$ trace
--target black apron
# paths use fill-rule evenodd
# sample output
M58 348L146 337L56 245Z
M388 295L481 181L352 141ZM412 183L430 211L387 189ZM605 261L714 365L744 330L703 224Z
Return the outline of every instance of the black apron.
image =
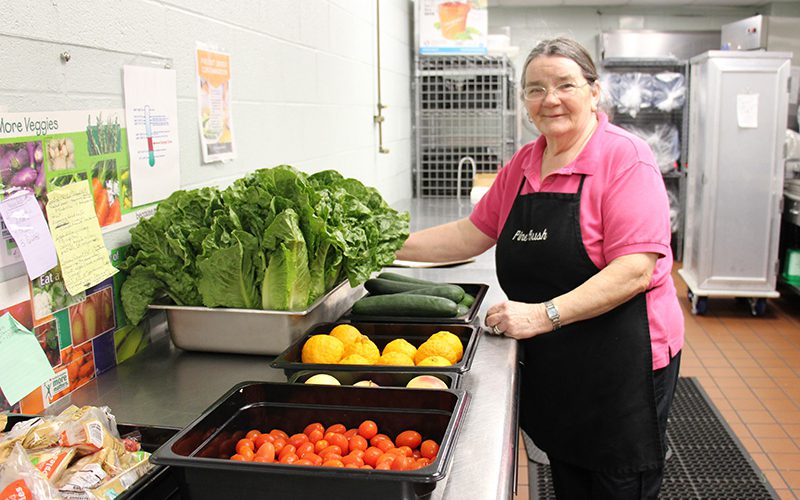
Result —
M521 341L524 357L522 371L520 425L548 455L558 460L599 472L631 473L662 467L664 454L658 427L653 383L650 338L645 297L643 293L603 315L564 326L558 330ZM496 265L499 283L510 300L532 303L541 303L574 289L599 271L589 257L583 244L579 220L580 199L584 181L583 175L576 193L535 193L520 195L525 181L524 175L515 200L497 242Z

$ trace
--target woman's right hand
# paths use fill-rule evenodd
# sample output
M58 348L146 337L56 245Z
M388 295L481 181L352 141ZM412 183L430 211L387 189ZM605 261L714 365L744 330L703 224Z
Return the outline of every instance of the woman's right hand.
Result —
M489 308L485 320L485 324L493 333L517 339L524 339L552 331L553 327L547 315L543 304L534 304L512 301L506 301L494 305Z

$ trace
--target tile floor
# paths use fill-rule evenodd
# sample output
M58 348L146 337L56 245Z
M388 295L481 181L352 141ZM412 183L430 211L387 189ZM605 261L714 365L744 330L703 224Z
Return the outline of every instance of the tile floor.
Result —
M707 313L703 316L692 316L687 298L687 289L682 279L673 271L674 279L686 320L686 342L682 358L681 375L696 377L778 494L783 499L800 499L800 297L782 288L783 297L768 301L768 310L763 317L751 317L748 305L732 299L709 299ZM520 449L517 500L529 499L527 459L524 449Z

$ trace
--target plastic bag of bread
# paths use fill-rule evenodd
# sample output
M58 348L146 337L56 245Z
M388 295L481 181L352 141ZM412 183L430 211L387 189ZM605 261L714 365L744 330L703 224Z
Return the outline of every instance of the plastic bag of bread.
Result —
M42 421L41 417L19 422L13 426L9 432L0 435L0 464L2 464L9 456L12 452L16 443L22 444L25 437L32 428Z
M32 464L49 480L53 483L59 480L75 456L77 451L72 448L57 447L34 450L29 453L29 458Z
M0 500L23 499L50 500L63 499L59 493L41 474L31 463L27 454L18 441L13 447L8 459L0 466Z

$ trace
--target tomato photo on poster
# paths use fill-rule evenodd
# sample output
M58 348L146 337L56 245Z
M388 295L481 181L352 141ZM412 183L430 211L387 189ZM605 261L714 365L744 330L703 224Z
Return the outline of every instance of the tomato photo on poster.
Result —
M0 310L0 317L7 312L11 314L20 324L31 330L33 329L33 320L31 306L31 301L28 300Z

